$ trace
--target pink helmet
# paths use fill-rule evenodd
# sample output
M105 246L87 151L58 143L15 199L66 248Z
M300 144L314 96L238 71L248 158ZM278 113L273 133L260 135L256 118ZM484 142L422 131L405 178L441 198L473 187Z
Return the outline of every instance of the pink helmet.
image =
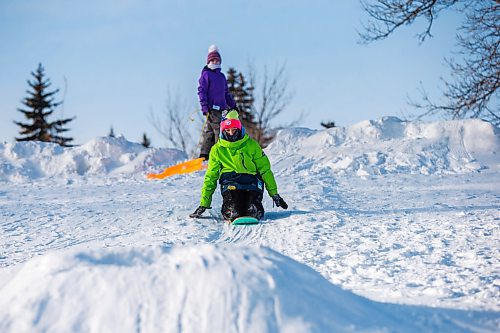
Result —
M225 119L221 122L220 127L221 132L222 132L227 129L231 128L235 128L240 130L241 132L242 128L242 125L240 120L238 119Z

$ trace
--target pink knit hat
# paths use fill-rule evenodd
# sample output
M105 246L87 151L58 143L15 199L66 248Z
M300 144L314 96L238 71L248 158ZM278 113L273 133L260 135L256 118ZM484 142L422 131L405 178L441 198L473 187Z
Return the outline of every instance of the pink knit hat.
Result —
M221 62L221 57L218 51L218 47L215 45L211 45L208 50L207 63L207 64L211 62L210 61L217 59Z
M227 129L234 128L239 129L241 132L242 128L242 125L240 120L238 119L225 119L221 122L220 127L221 132L222 132Z

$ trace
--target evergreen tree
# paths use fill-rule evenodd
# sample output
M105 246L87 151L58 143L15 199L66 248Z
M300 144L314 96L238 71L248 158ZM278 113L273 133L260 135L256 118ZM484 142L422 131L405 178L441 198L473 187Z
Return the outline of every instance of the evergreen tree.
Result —
M27 81L32 90L26 92L30 95L21 102L25 105L26 109L18 108L18 111L22 112L31 123L23 123L14 121L14 123L21 127L19 134L24 137L16 138L17 141L34 141L53 142L66 147L71 145L67 144L74 139L60 135L69 130L63 126L75 118L68 118L50 122L47 119L53 112L56 107L63 103L61 102L54 102L54 96L60 89L49 92L46 91L51 84L49 79L44 79L44 68L40 62L36 72L30 72L34 79L33 81Z
M141 143L145 148L149 148L151 144L151 141L147 136L145 132L143 135L142 143Z
M253 138L257 140L262 137L261 133L261 128L258 123L254 120L253 109L254 106L253 87L247 85L248 83L242 73L238 73L234 68L229 68L227 74L227 80L229 92L231 93L235 100L239 115L240 115L240 119L248 134Z
M111 125L110 130L110 131L108 135L108 136L114 138L115 136L113 127Z

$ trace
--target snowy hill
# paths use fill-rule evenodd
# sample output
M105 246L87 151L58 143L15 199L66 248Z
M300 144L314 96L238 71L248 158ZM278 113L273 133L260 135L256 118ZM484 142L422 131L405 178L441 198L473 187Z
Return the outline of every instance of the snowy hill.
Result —
M499 144L499 130L489 124L479 120L456 121L429 123L420 123L404 122L394 117L388 117L373 121L365 121L348 128L333 128L328 130L316 131L305 129L290 129L283 131L270 148L272 156L283 156L290 163L290 156L299 163L294 163L295 169L311 164L311 171L316 172L323 168L327 168L337 174L356 173L361 176L401 173L407 174L464 173L488 168L497 171L500 166L500 158L496 155Z
M287 129L280 132L277 138L268 149L270 156L275 159L279 156L289 161L299 161L299 167L310 165L313 172L325 167L338 174L353 173L360 175L377 175L391 173L420 173L424 174L445 173L464 173L486 169L498 170L500 163L496 154L499 143L499 130L489 124L479 120L454 121L430 123L420 123L404 122L394 117L387 117L374 121L365 121L348 128L335 128L320 131L298 128ZM55 144L29 142L0 144L0 181L30 181L42 178L70 178L74 176L140 176L156 167L159 171L165 164L171 165L186 159L185 153L174 149L146 149L140 144L129 142L123 137L99 137L79 147L65 149Z
M125 332L139 330L154 332L372 332L389 330L395 332L422 332L431 328L444 332L461 331L478 318L464 318L465 313L458 311L433 311L419 307L378 304L343 290L333 285L309 268L266 248L203 245L170 249L121 249L78 252L59 254L51 253L31 261L18 274L19 278L9 284L0 300L0 307L13 316L3 316L0 328L19 332L31 329L31 323L39 331L111 331ZM492 321L493 315L479 317Z
M0 144L0 181L17 182L28 182L42 178L69 179L75 176L102 176L111 177L116 176L121 177L140 174L148 170L148 166L161 164L167 162L174 164L187 158L184 152L173 149L145 149L141 144L129 142L122 136L117 138L109 137L102 137L94 139L81 146L72 148L63 148L56 144L33 142L21 142Z
M266 151L272 162L281 195L291 204L288 211L279 210L265 197L266 216L260 225L249 227L230 227L220 222L220 194L215 193L213 207L206 219L194 220L185 217L197 206L204 173L176 176L160 181L147 181L143 175L188 158L183 152L170 149L146 149L123 138L97 138L79 147L65 148L43 143L0 143L0 332L100 332L104 331L183 332L493 332L500 331L500 258L498 251L500 212L500 136L497 128L478 120L425 123L412 123L389 117L352 126L319 131L298 128L282 130Z

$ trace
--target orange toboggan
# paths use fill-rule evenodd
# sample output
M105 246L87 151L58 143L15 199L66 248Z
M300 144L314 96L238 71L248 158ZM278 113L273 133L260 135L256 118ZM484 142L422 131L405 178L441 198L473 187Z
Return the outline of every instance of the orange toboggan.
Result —
M145 175L149 179L163 179L172 175L185 174L194 172L206 169L207 165L203 163L204 158L199 158L191 160L169 167L167 167L163 172L155 174L153 173Z

